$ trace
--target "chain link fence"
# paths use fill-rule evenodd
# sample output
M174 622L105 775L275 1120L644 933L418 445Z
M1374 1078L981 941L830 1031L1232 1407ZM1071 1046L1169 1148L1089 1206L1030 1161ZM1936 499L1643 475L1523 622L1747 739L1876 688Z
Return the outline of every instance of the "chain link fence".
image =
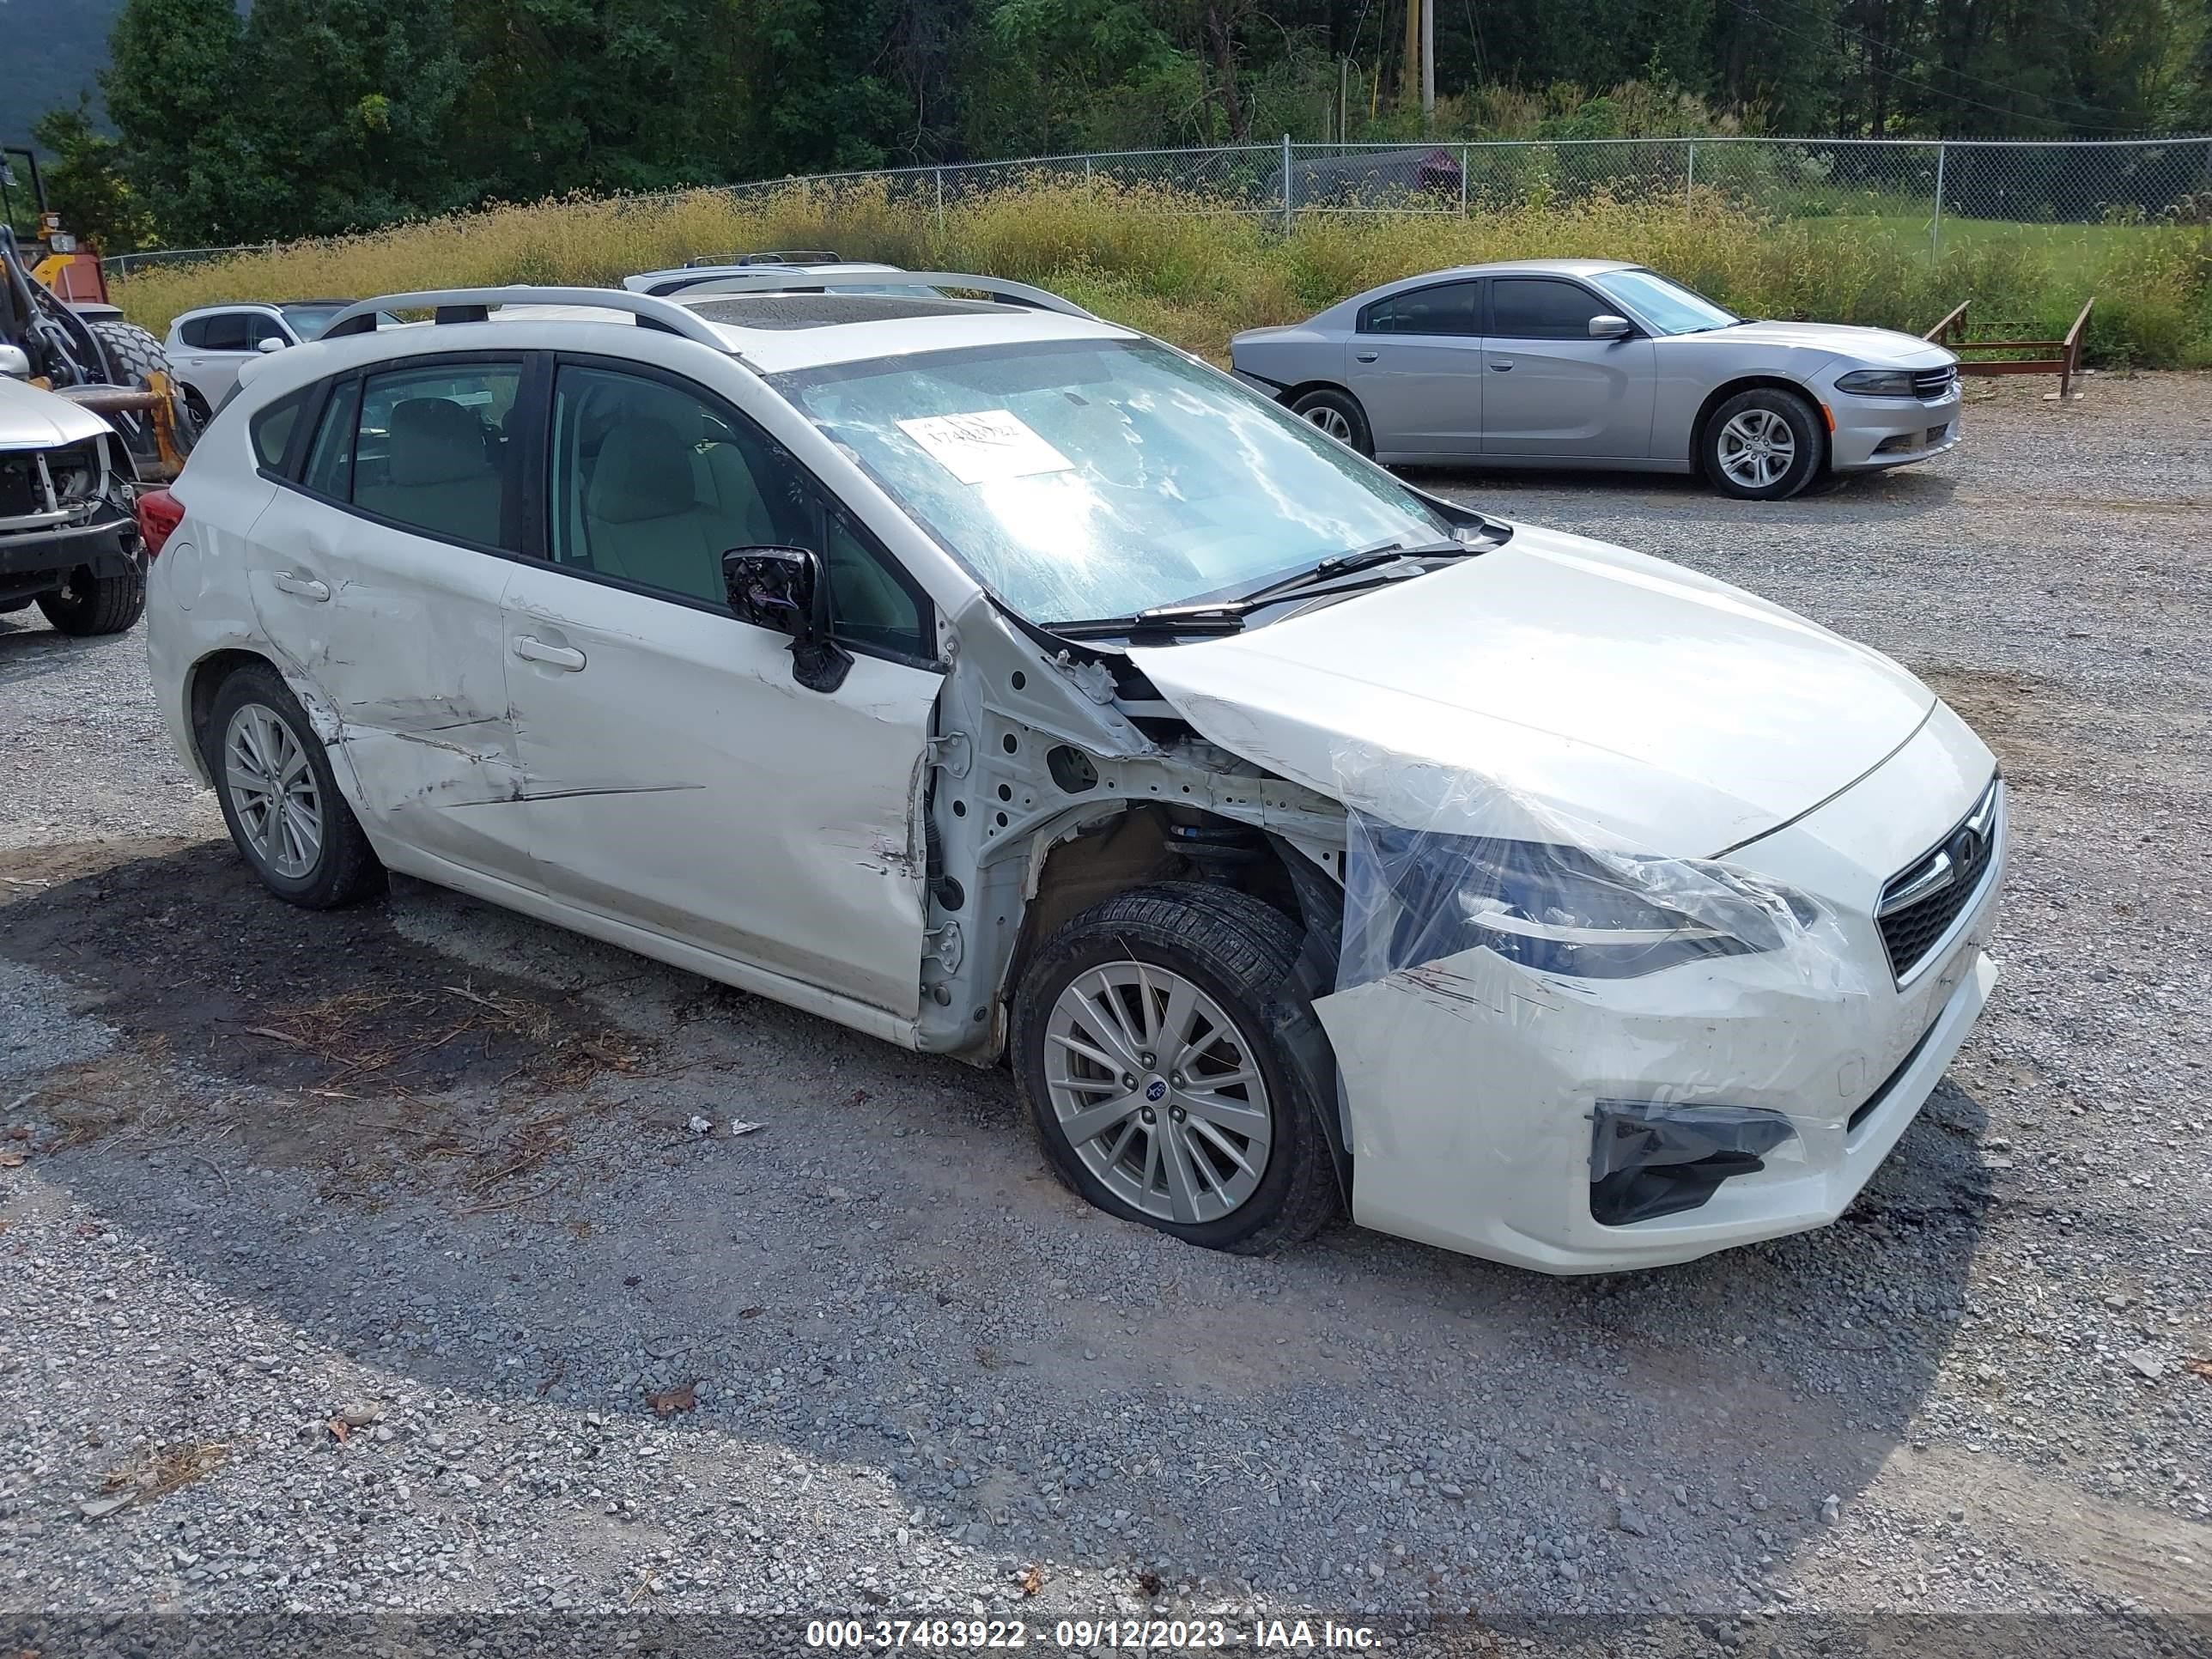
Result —
M1947 225L1973 220L2052 225L2212 223L2212 137L2075 141L1701 138L1434 142L1413 144L1275 143L1210 149L1127 151L848 173L756 181L726 187L735 198L787 190L866 186L940 215L983 196L1038 183L1146 187L1158 191L1161 212L1231 211L1291 225L1300 215L1378 213L1485 214L1525 204L1559 205L1596 198L1688 207L1702 194L1778 218L1871 218L1925 233L1931 255L1940 253ZM260 250L245 246L155 251L105 260L109 274Z

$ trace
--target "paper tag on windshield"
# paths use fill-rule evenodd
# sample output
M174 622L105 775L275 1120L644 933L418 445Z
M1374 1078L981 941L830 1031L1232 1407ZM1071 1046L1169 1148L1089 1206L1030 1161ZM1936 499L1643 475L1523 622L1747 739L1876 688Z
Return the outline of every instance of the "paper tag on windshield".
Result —
M963 483L971 484L1070 470L1073 463L1008 410L993 410L969 413L900 420L897 426Z

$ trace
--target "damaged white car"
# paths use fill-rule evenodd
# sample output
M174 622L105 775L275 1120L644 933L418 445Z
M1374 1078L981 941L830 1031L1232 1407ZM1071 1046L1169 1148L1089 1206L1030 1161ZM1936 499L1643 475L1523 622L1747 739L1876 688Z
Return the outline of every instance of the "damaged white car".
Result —
M1943 703L1888 659L1729 586L1623 550L1495 520L1418 492L1198 360L1033 289L977 276L913 273L933 294L885 295L763 273L704 299L536 289L388 296L356 307L313 343L256 362L174 488L184 514L153 565L149 648L164 714L260 878L294 902L329 906L371 892L387 867L444 884L915 1048L1012 1067L1053 1167L1096 1206L1203 1245L1257 1250L1310 1233L1346 1206L1363 1224L1552 1273L1677 1262L1837 1217L1917 1113L1984 1003L2006 844L2004 795L1991 753ZM379 330L378 313L434 308L437 326Z

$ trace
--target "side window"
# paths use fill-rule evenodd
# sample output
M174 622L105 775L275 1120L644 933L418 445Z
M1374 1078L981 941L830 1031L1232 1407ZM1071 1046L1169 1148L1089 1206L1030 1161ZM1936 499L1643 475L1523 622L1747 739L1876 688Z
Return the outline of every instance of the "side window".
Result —
M1480 332L1476 305L1479 284L1472 281L1443 284L1404 292L1369 305L1361 313L1358 325L1360 332L1458 336L1474 336Z
M201 349L243 352L252 349L251 319L250 313L230 312L216 313L198 320L202 330Z
M1574 283L1549 278L1498 277L1492 280L1492 335L1498 337L1531 339L1589 339L1588 325L1590 319L1605 312L1607 307L1589 291Z
M281 471L294 434L315 388L308 388L280 399L254 415L249 425L249 436L260 470L273 471Z
M335 388L316 433L301 483L315 493L341 502L350 500L353 452L359 404L360 382L354 379Z
M191 349L205 349L207 343L207 330L210 319L205 317L196 317L186 320L179 326L179 337L182 344Z
M932 653L924 607L863 530L782 447L731 409L665 382L571 363L556 373L552 418L551 550L555 563L616 578L671 596L720 606L726 599L720 559L726 550L746 546L802 546L820 554L828 571L836 633L851 642L920 656Z
M285 344L290 344L290 337L276 318L266 313L255 313L248 314L252 346L256 348L264 340L273 339Z
M426 366L370 374L362 380L351 462L350 501L363 510L433 536L488 548L520 550L520 450L507 439L506 421L519 397L521 370L517 362Z

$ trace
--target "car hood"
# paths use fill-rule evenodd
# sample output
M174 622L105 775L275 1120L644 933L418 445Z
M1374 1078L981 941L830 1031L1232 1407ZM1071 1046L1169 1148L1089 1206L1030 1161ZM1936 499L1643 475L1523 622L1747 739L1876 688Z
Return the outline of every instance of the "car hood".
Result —
M1724 345L1763 345L1813 350L1884 368L1934 368L1955 361L1954 354L1944 348L1899 331L1850 325L1808 322L1758 320L1683 337Z
M1765 600L1677 566L1581 538L1519 526L1504 548L1234 635L1129 652L1163 697L1205 738L1291 780L1402 824L1405 802L1444 784L1457 802L1487 804L1465 823L1430 820L1407 826L1565 840L1686 857L1714 855L1761 836L1838 793L1902 746L1936 706L1934 694L1895 663Z
M0 449L46 448L98 436L110 430L101 417L64 397L18 380L0 377Z

